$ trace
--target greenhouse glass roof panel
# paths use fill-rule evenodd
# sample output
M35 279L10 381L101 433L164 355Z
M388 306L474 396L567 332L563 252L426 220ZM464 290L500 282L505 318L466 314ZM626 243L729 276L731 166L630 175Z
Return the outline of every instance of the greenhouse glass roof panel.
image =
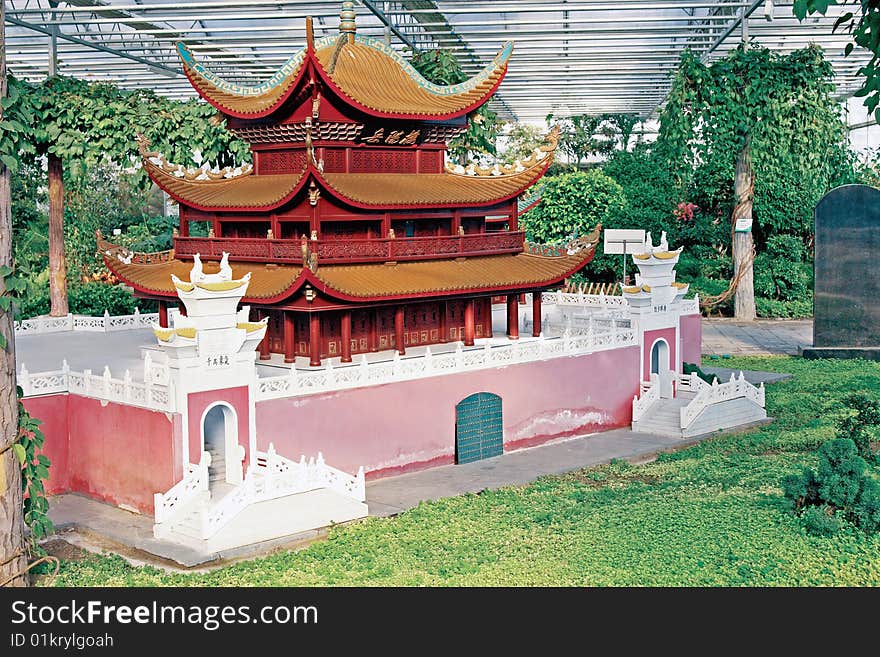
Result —
M847 58L842 54L850 35L831 31L841 8L832 6L828 15L799 22L793 17L791 3L769 0L704 0L700 2L677 0L500 0L489 2L466 0L364 0L356 3L358 33L382 39L399 51L450 48L470 76L485 67L508 39L516 43L506 78L491 103L503 118L540 122L548 114L632 112L649 118L665 100L680 53L689 47L708 60L725 55L745 38L782 53L814 43L821 45L834 66L839 96L848 97L862 84L856 72L870 57L858 48ZM6 0L7 65L16 75L37 82L52 72L53 40L57 73L84 79L111 82L126 88L148 88L180 99L195 95L183 72L174 48L181 40L216 74L232 82L255 84L267 79L297 50L305 47L305 16L313 16L316 38L337 34L341 3L294 0L197 0L188 3L165 0L74 0L54 3L47 0Z

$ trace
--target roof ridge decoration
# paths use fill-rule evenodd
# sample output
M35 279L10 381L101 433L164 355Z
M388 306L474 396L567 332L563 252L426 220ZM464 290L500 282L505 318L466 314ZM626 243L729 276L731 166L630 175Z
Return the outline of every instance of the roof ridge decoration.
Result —
M315 40L311 18L306 18L306 45L289 58L267 81L253 85L234 83L222 78L198 61L190 49L183 42L177 43L177 51L188 79L201 96L224 113L238 118L253 119L269 116L285 103L311 63L325 82L361 110L377 116L430 119L458 117L485 103L501 82L507 70L507 64L513 49L513 41L508 41L484 69L469 79L452 85L435 84L423 77L403 55L382 40L355 33L353 3L343 3L339 33ZM367 89L355 81L364 77L358 67L365 67L381 76L384 67L392 89L390 106L381 90ZM362 50L360 59L355 56L359 47L367 48L387 58L371 57ZM347 46L353 49L350 53L354 59L345 56ZM349 71L350 61L356 68Z
M512 165L504 165L497 163L490 167L483 167L473 162L466 166L459 164L446 163L445 169L448 174L470 177L493 177L518 174L541 163L557 149L560 135L560 127L556 124L544 138L544 143L537 147L531 155L526 160L516 160Z
M510 40L506 41L490 63L479 72L467 80L451 85L442 85L431 82L422 76L409 61L404 58L400 53L384 41L376 38L358 34L354 36L354 42L374 49L387 56L400 66L420 87L429 92L439 96L446 96L455 95L472 91L492 75L499 68L507 65L514 47L514 42ZM337 37L332 37L331 43L335 43ZM316 50L320 48L316 42Z
M195 168L189 168L179 164L170 163L160 152L148 150L151 142L142 134L138 133L135 138L142 160L165 173L190 181L197 181L201 182L225 180L253 174L253 165L249 163L242 163L241 165L225 167L221 169L215 166L211 168L207 162Z
M234 96L249 97L261 96L271 91L299 72L306 57L306 49L302 49L293 55L267 80L257 85L246 85L230 82L220 77L197 61L189 48L182 42L177 42L177 48L178 54L187 72L195 72L204 80L220 91Z

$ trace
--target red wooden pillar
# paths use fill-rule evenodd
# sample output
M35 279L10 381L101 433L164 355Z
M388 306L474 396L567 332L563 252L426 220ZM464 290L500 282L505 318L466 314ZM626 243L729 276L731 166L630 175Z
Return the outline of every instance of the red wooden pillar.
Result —
M179 229L179 237L189 237L189 222L185 215L183 211L180 212Z
M284 353L284 363L291 363L295 361L295 329L293 312L288 310L283 311L283 331Z
M492 296L485 298L484 335L489 338L493 337L493 328L492 323L493 319L492 310Z
M259 360L268 360L271 358L270 349L270 337L269 332L272 326L268 324L266 332L258 347L259 351ZM268 317L269 313L268 311L256 310L256 317L258 321L265 317Z
M395 309L394 321L395 339L398 353L401 355L405 354L404 333L404 309L403 305L397 305Z
M510 339L519 339L518 326L518 299L519 295L513 294L511 295L507 295L507 334Z
M439 343L444 343L448 342L448 302L444 300L438 302Z
M351 311L347 310L342 312L341 325L341 337L342 343L341 362L352 362L351 351Z
M464 346L470 346L474 345L475 329L475 316L474 299L470 298L465 301L464 316Z
M179 314L183 316L187 316L187 314L186 307L184 303L180 303L178 307Z
M378 329L379 321L378 317L379 309L373 309L369 315L369 326L368 347L370 352L378 352L379 350Z
M158 305L159 323L162 328L168 328L169 324L168 319L168 310L166 302L159 300Z
M533 322L533 328L532 333L533 337L539 337L542 330L541 322L542 322L542 291L535 291L532 293L533 303L533 308L532 312Z
M321 348L322 344L321 329L321 319L319 313L312 312L309 317L309 328L310 366L316 367L321 365Z

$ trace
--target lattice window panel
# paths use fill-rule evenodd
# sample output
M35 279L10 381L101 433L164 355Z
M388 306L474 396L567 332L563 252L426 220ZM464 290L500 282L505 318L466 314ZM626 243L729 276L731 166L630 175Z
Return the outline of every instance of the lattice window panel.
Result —
M416 153L412 151L353 150L351 156L350 171L355 173L376 172L405 173L416 173Z
M268 174L281 174L299 172L305 167L305 152L301 150L295 151L272 151L260 153L258 161L259 167L259 174L263 175Z
M420 158L420 173L442 173L441 169L442 153L439 151L426 151L421 151Z
M330 173L341 172L345 172L345 151L341 149L326 149L323 154L324 166L324 171Z

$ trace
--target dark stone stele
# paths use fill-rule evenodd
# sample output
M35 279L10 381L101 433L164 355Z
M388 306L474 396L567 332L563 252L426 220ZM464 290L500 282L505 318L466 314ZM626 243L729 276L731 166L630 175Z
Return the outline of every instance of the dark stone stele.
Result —
M814 270L815 278L813 347L802 349L805 358L863 358L880 360L880 255L880 190L869 186L855 184L834 188L820 200L815 211L815 247Z

